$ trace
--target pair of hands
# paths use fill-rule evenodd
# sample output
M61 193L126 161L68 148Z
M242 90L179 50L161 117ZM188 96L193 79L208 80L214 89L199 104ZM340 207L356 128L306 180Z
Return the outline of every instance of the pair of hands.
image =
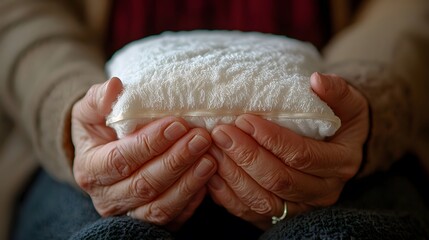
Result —
M334 136L324 141L318 141L300 136L291 131L256 116L246 114L238 117L234 125L219 125L210 133L201 128L190 128L182 118L169 117L157 120L145 126L129 136L118 140L114 131L105 125L105 119L122 88L121 80L114 78L103 84L95 85L89 90L85 97L75 104L72 113L72 137L75 148L75 156L73 170L77 184L90 195L97 211L103 216L124 214L174 230L179 228L193 213L208 192L218 204L226 208L230 213L252 223L262 229L271 227L271 216L282 216L284 200L288 205L288 216L293 216L316 207L328 206L335 203L346 181L355 175L361 163L363 146L368 134L369 123L367 102L364 97L338 76L314 73L311 78L311 85L314 92L329 105L342 121L342 126Z

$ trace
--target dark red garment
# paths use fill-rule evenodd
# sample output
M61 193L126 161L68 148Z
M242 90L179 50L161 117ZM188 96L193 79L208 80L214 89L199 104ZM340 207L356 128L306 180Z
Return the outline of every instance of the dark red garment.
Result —
M150 35L158 34L164 31L173 31L203 29L254 31L284 35L313 43L320 48L326 40L326 31L327 27L323 12L323 1L319 0L115 0L113 6L113 11L108 42L108 51L109 55L131 41Z

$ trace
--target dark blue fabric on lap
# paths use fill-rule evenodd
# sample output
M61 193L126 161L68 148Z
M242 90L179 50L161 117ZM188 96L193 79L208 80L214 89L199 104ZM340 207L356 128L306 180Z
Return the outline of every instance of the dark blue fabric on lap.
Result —
M187 240L200 239L208 240L215 239L227 240L232 239L236 240L269 239L429 239L429 193L427 189L428 184L422 175L416 175L416 169L408 169L412 162L408 160L394 167L390 172L377 174L364 179L351 181L346 185L342 195L336 205L329 208L319 209L282 221L264 233L250 224L230 214L207 197L192 217L182 228L179 232L170 233L159 227L125 216L101 218L94 208L89 197L82 192L65 184L57 182L51 178L42 170L38 173L23 196L18 209L11 239L21 240L58 239L165 239Z

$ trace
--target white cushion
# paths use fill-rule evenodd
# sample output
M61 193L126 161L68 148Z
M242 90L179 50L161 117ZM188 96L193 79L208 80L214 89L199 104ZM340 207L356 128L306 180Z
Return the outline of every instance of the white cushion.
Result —
M322 61L317 49L311 44L281 36L253 32L223 31L206 31L201 30L186 32L168 32L132 42L114 54L107 64L106 69L110 77L117 76L124 82L124 90L114 105L111 113L107 118L107 124L116 130L119 138L123 137L149 122L162 117L172 115L182 117L192 125L206 128L210 131L218 124L232 124L238 115L245 113L255 114L288 128L302 135L318 139L333 135L340 126L340 121L329 107L311 89L309 80L312 73L320 70Z

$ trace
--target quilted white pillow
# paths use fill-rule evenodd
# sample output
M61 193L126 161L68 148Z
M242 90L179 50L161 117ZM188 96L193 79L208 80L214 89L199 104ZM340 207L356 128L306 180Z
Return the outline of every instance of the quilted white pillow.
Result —
M340 121L333 112L311 89L309 80L312 73L319 70L321 66L321 58L317 50L311 44L281 36L253 32L223 31L207 31L200 30L187 32L167 32L160 35L148 37L131 43L113 55L105 67L110 77L117 76L124 82L124 90L114 105L111 113L107 118L107 124L115 129L120 139L140 126L159 118L172 115L182 117L193 126L205 127L210 131L216 124L232 124L238 115L245 113L255 114L288 128L302 135L318 139L333 135L340 126Z

